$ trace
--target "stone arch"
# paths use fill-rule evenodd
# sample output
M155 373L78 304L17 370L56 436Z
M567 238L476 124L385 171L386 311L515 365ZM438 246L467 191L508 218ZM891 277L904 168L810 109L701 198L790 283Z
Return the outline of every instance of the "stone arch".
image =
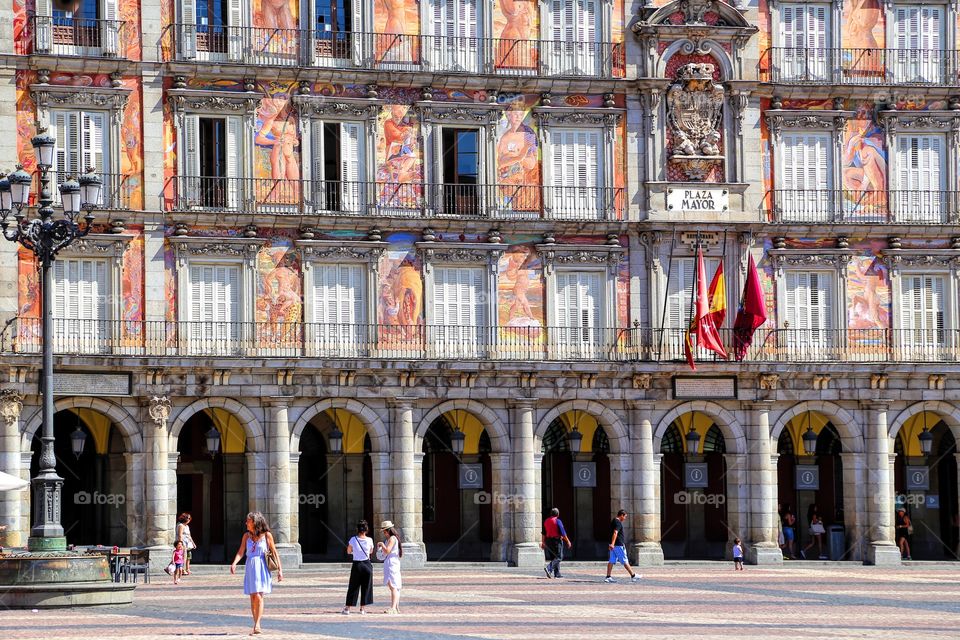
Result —
M742 454L747 451L745 435L742 427L734 414L715 402L698 400L683 403L673 408L661 419L654 433L653 446L655 452L659 452L662 438L666 431L673 422L682 415L692 412L699 412L711 417L723 434L728 453Z
M348 411L358 417L363 424L370 439L371 452L389 453L390 452L388 430L376 412L368 406L354 399L338 398L329 398L320 401L309 407L303 412L291 431L290 438L290 452L299 451L299 444L302 433L313 418L328 409L342 409Z
M109 418L113 424L117 426L123 439L125 448L127 453L138 453L143 452L143 439L139 427L140 422L132 417L127 410L121 406L102 398L94 398L83 396L73 396L56 400L54 406L54 412L75 408L93 410ZM42 423L42 410L38 409L26 424L21 437L21 451L26 452L31 451L32 439Z
M719 1L712 4L710 10L715 11L724 25L739 27L753 27L737 8L726 2ZM641 24L645 25L672 24L668 21L677 12L685 12L685 0L675 0L658 8L645 20ZM693 24L688 14L686 24Z
M414 450L419 450L420 442L425 435L431 424L438 418L445 413L456 410L463 410L471 413L478 418L483 425L490 440L492 451L499 453L507 453L511 451L509 432L494 410L478 401L469 399L455 399L443 402L430 409L424 416L417 427L415 433L418 442Z
M720 82L729 81L734 75L732 62L729 55L719 43L713 40L705 39L696 43L686 39L680 39L675 41L663 51L656 63L656 77L661 78L666 77L666 69L671 58L675 55L708 55L718 62L720 73Z
M830 419L830 421L837 429L846 452L855 453L862 453L864 449L864 440L861 426L852 414L845 409L831 402L821 401L805 401L797 404L782 413L773 427L770 434L773 445L773 451L777 451L777 445L778 439L789 421L795 417L808 411L820 413Z
M918 402L909 406L899 413L895 419L889 425L888 435L891 439L895 438L906 421L912 417L925 411L937 414L944 422L951 431L956 440L960 443L960 408L946 402L938 400L927 400Z
M202 398L181 409L171 426L169 436L169 451L177 451L179 434L187 420L195 414L209 408L220 408L234 415L243 426L247 441L247 449L251 452L260 452L265 451L264 440L265 440L264 431L260 422L249 408L236 400L224 397L216 397L212 398Z
M546 433L553 421L568 412L577 410L586 412L595 418L599 424L603 427L609 441L611 453L625 453L629 451L627 428L615 412L600 402L589 400L572 400L558 404L547 412L536 426L535 437L539 442Z

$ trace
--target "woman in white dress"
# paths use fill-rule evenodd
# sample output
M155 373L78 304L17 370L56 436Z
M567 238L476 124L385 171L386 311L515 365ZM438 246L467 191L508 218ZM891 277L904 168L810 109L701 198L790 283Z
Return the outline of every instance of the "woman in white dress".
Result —
M403 554L402 544L394 525L390 520L382 521L380 528L384 536L384 541L378 542L377 555L384 563L384 586L388 587L391 595L391 607L384 613L393 614L399 613L399 602L402 585L400 562Z

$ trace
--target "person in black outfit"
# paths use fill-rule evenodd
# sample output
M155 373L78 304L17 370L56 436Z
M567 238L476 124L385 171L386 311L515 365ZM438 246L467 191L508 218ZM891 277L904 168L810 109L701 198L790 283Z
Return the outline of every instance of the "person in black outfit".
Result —
M639 582L640 576L633 571L627 558L623 522L626 518L627 512L622 509L618 511L617 515L611 522L610 542L608 546L609 550L609 558L604 582L611 583L616 581L611 575L614 564L622 564L631 577L631 582Z
M364 607L373 603L373 570L370 556L373 550L373 542L367 535L369 528L366 520L360 520L357 525L356 535L351 538L346 549L348 554L352 554L353 560L345 606L341 612L346 615L350 613L350 608L356 604L359 595L360 613L365 613Z

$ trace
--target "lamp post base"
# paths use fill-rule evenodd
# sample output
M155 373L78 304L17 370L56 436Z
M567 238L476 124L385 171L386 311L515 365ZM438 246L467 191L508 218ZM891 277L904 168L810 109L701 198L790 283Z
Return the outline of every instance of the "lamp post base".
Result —
M135 583L113 583L108 556L57 552L37 553L21 553L8 554L0 558L0 608L55 608L104 605L114 606L132 603Z
M65 551L67 547L66 537L36 537L32 536L28 538L28 550L32 553L52 552L59 551Z

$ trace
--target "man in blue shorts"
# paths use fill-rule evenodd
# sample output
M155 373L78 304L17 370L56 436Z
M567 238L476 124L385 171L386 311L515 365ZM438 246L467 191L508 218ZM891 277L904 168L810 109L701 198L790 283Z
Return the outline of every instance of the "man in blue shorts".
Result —
M611 540L608 546L609 550L609 558L607 566L606 577L604 582L611 583L616 581L611 575L614 565L618 564L622 564L631 577L631 582L639 582L640 576L633 571L627 558L623 522L627 516L627 512L621 509L611 523Z

